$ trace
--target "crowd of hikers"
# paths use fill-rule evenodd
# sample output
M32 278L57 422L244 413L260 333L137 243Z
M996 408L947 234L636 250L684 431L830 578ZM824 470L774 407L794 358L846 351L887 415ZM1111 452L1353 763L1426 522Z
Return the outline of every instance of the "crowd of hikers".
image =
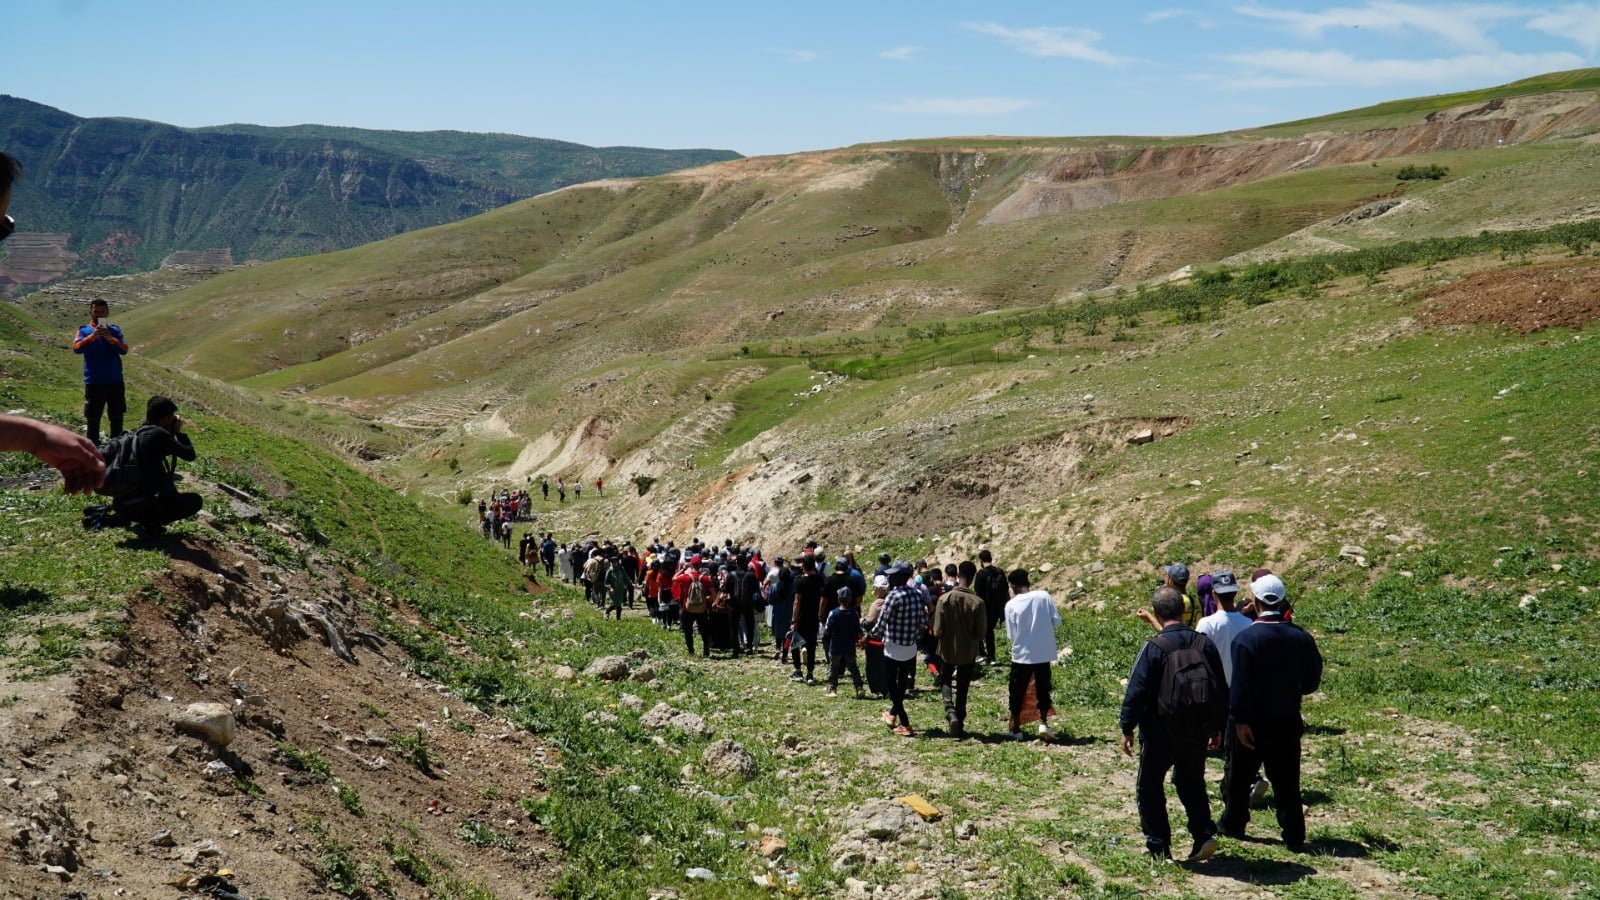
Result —
M765 558L758 548L693 541L682 547L658 540L643 546L594 538L559 544L551 533L526 533L519 554L524 563L582 588L586 599L609 617L640 609L660 628L679 630L689 655L775 660L795 683L824 684L832 697L847 677L857 696L888 701L881 720L896 736L915 737L907 703L923 671L943 698L946 735L964 738L970 689L999 659L997 636L1003 627L1009 646L1006 700L1010 738L1053 740L1052 667L1072 651L1057 647L1056 633L1062 621L1055 600L1020 567L1004 572L985 549L975 558L942 566L879 555L869 572L850 551L831 558L813 541L792 557ZM1139 758L1136 798L1148 853L1170 859L1171 832L1163 786L1169 775L1184 808L1193 845L1186 859L1199 863L1216 852L1218 835L1242 837L1254 806L1271 790L1282 838L1291 849L1302 849L1306 838L1299 780L1302 697L1318 689L1322 660L1312 637L1295 624L1283 580L1265 568L1254 571L1243 599L1240 578L1226 570L1199 576L1191 593L1188 566L1175 562L1160 569L1162 583L1139 614L1157 633L1141 647L1132 665L1119 718L1122 750ZM1205 759L1216 752L1225 758L1220 822L1212 818L1204 779Z

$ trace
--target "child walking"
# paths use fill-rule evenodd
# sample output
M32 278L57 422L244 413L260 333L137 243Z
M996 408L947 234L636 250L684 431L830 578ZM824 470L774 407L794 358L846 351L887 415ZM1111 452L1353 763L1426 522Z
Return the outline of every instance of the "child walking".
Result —
M836 696L838 684L842 675L848 671L852 679L857 698L864 696L863 680L857 665L856 647L861 635L859 610L852 591L847 587L842 587L837 590L838 605L829 612L820 636L827 650L829 665L828 696Z

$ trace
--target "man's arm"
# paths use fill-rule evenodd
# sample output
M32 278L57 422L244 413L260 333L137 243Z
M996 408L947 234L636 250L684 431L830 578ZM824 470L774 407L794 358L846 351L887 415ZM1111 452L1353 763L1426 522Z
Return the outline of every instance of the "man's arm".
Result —
M87 438L61 427L18 416L0 415L0 450L26 452L62 473L65 492L88 494L99 488L104 480L105 464L97 448Z
M1142 714L1149 704L1149 673L1151 666L1151 644L1146 642L1139 654L1130 673L1122 706L1119 715L1119 725L1124 736L1132 734Z
M119 326L107 326L105 331L104 338L107 344L116 349L119 354L126 354L129 349Z
M1323 672L1323 659L1314 640L1309 639L1309 634L1307 641L1309 652L1303 656L1303 670L1301 684L1301 691L1303 695L1308 695L1318 690Z

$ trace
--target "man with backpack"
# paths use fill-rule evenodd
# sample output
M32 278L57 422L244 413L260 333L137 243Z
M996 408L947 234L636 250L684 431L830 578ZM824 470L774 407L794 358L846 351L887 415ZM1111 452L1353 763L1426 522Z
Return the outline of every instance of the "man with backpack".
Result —
M171 399L156 394L148 400L145 423L135 431L118 436L108 443L106 480L100 491L112 498L110 514L101 507L90 507L84 513L84 525L89 528L127 526L151 536L159 536L170 523L195 516L203 504L199 494L177 491L174 460L194 461L196 452Z
M1200 863L1215 853L1217 827L1211 816L1204 780L1206 749L1220 746L1220 737L1226 714L1226 689L1220 657L1213 643L1183 623L1184 598L1174 587L1164 586L1155 591L1151 604L1153 617L1161 626L1159 633L1144 645L1130 673L1119 719L1124 754L1132 756L1134 733L1137 727L1140 746L1136 796L1147 852L1155 859L1170 859L1171 832L1163 786L1168 770L1187 815L1187 825L1194 842L1187 861Z
M703 657L710 657L711 639L707 629L707 619L710 607L710 601L714 588L711 577L700 569L701 556L689 556L686 566L674 576L672 583L672 597L681 610L681 626L689 655L694 656L694 631L697 626L700 632Z
M1233 637L1232 671L1229 689L1229 715L1234 734L1224 782L1223 834L1241 838L1249 819L1253 778L1262 767L1271 783L1277 819L1285 846L1298 853L1305 843L1305 824L1300 785L1301 738L1305 727L1301 715L1301 698L1319 689L1324 664L1314 639L1303 629L1287 620L1291 612L1282 580L1269 572L1254 579L1250 585L1257 612L1256 621Z

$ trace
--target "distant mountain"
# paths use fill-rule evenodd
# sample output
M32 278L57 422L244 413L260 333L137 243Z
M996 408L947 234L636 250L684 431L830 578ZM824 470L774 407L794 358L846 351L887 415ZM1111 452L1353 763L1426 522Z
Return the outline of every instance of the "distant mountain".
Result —
M114 118L87 119L23 99L0 95L0 147L21 159L27 171L12 204L21 231L36 235L16 245L0 264L0 291L57 277L65 266L84 274L150 269L178 251L227 250L233 260L270 259L342 249L415 229L460 220L517 199L575 183L607 177L650 175L739 156L731 151L598 148L534 138L454 132L403 133L317 126L274 128L240 125L190 130L148 121Z

